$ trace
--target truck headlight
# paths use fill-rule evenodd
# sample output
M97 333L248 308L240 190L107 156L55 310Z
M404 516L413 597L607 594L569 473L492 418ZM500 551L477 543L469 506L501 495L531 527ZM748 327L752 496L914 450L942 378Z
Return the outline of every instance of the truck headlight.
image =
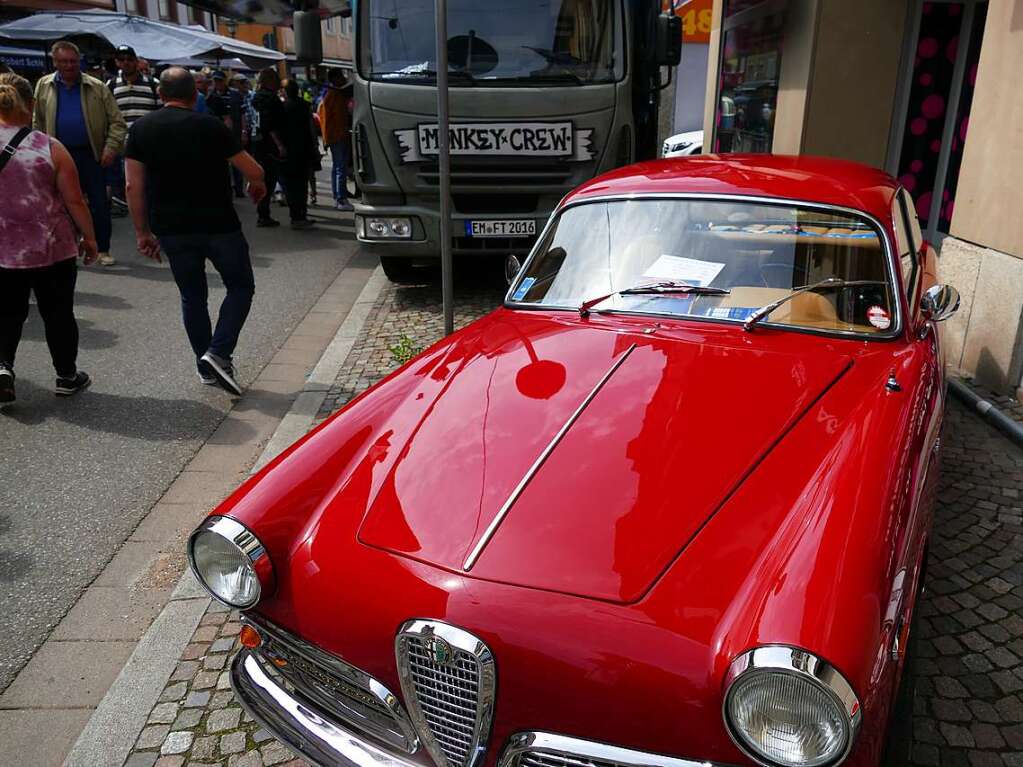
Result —
M356 216L356 222L357 234L360 239L410 239L412 235L412 226L411 219L407 217L382 217Z
M860 703L851 687L840 673L824 661L803 650L780 646L765 646L745 653L734 660L727 675L724 709L725 723L730 735L744 753L759 764L771 767L822 767L839 763L850 752L861 720Z
M257 537L242 524L228 517L212 516L190 535L188 546L188 557L190 565L200 584L217 600L233 608L247 609L255 605L264 593L272 592L274 585L273 568L266 550Z

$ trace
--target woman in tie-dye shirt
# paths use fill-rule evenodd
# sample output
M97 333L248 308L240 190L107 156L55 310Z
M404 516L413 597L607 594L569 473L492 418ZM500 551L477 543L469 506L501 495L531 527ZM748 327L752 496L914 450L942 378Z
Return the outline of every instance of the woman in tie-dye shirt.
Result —
M78 329L72 308L77 271L76 257L82 252L86 265L98 258L93 222L81 191L77 172L70 154L57 140L33 130L20 143L0 172L0 408L15 402L14 371L15 356L29 308L30 294L34 293L38 309L44 323L46 339L56 373L56 395L68 396L84 389L91 383L87 374L77 369ZM0 150L6 149L21 129L31 126L33 93L27 80L14 74L0 74Z

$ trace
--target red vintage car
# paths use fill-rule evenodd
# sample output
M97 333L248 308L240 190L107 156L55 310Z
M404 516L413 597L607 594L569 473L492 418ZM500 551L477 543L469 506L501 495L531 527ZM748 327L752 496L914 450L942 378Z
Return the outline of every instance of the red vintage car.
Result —
M922 240L909 195L888 175L859 165L822 159L737 155L648 162L588 182L564 200L513 281L503 307L436 344L351 403L239 489L190 537L189 554L195 573L215 598L244 611L243 646L230 672L235 692L249 712L295 751L316 764L355 767L638 767L878 765L929 541L944 398L943 364L937 323L956 310L959 295L938 283L935 254Z

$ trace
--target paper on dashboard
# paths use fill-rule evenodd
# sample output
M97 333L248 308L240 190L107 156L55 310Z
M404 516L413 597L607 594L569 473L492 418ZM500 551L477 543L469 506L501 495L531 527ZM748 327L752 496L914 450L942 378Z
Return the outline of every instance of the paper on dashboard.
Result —
M644 272L643 276L657 279L674 280L681 281L696 286L708 286L724 268L724 263L711 262L663 254Z

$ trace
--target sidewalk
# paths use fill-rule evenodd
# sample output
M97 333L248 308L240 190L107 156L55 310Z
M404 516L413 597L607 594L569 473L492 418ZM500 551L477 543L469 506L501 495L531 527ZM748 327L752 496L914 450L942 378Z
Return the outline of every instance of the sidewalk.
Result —
M919 609L914 707L896 731L894 764L927 767L1023 767L1023 509L1023 452L953 401L948 412L944 472L936 517L927 592ZM232 696L226 676L239 628L236 614L203 597L197 587L185 580L163 615L188 605L194 620L185 648L167 662L163 683L131 735L130 748L103 761L87 760L87 743L80 742L71 765L126 767L251 767L304 764L245 715ZM313 415L307 410L301 417L306 428L323 419L398 365L391 347L420 348L440 338L442 330L439 287L400 287L381 282L379 295L360 313L363 324L343 359L337 359L332 385L316 394L321 403ZM466 324L500 303L502 289L482 282L457 287L456 327Z

